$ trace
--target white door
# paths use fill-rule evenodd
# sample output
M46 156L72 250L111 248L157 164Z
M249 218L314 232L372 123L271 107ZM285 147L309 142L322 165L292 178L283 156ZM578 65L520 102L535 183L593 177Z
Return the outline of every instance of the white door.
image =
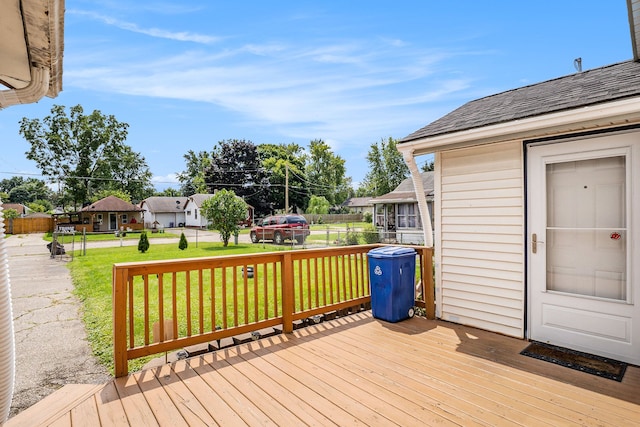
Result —
M529 338L636 364L640 363L640 283L638 254L640 249L638 230L640 211L640 180L637 169L640 164L640 133L628 133L575 141L528 146L527 151L528 241Z

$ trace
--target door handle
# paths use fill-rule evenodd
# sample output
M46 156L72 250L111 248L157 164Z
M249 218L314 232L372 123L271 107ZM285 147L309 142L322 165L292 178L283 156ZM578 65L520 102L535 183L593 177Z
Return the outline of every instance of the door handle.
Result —
M532 253L537 253L537 246L539 243L543 245L544 241L540 241L537 239L537 235L538 234L534 233L532 235Z

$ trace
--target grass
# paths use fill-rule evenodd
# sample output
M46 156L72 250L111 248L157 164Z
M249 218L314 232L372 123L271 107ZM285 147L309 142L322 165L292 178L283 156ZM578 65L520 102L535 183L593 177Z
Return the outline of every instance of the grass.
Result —
M77 252L73 262L68 264L74 284L74 292L83 303L82 317L87 331L88 339L94 354L101 363L113 370L112 292L112 267L114 263L202 257L276 251L277 246L269 245L262 245L242 244L223 247L222 243L205 243L196 248L191 246L182 252L175 244L156 245L152 244L150 250L144 254L137 251L137 247L133 246L93 249L89 249L86 256L80 256ZM130 362L130 370L138 369L151 358L143 358Z
M120 237L116 237L114 233L110 232L108 233L87 233L86 236L87 241L116 241L120 240ZM63 242L68 242L74 239L79 242L83 237L82 233L76 233L75 236L68 234L58 235L58 241ZM155 238L179 238L179 234L169 233L152 233L147 230L147 235L150 239ZM141 232L128 232L122 238L126 240L139 240ZM52 232L47 232L42 238L47 241L52 241Z

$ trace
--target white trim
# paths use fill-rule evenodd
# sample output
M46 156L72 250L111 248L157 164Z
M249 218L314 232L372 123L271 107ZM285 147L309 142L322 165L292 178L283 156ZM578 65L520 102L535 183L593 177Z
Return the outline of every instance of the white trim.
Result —
M453 147L459 147L500 142L515 139L524 139L538 136L559 134L599 127L610 126L617 123L623 123L636 122L640 120L640 96L629 99L600 104L528 118L517 120L446 134L422 138L412 141L397 144L398 150L416 155L428 154L438 149Z

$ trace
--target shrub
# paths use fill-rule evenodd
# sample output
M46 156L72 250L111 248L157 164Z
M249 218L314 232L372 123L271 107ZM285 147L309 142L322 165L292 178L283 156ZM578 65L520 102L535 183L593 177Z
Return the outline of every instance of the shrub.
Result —
M373 216L371 212L365 212L363 215L363 221L370 224L372 223Z
M180 238L179 245L179 249L181 250L185 250L188 246L188 242L184 234L184 232L182 232Z
M359 243L359 235L361 234L353 230L348 230L346 234L346 244L349 245L358 245Z
M142 231L140 237L138 244L138 250L143 253L144 253L148 250L150 245L146 231Z
M369 244L378 243L380 242L380 240L377 229L373 224L368 224L363 227L363 231L362 233L365 243Z

